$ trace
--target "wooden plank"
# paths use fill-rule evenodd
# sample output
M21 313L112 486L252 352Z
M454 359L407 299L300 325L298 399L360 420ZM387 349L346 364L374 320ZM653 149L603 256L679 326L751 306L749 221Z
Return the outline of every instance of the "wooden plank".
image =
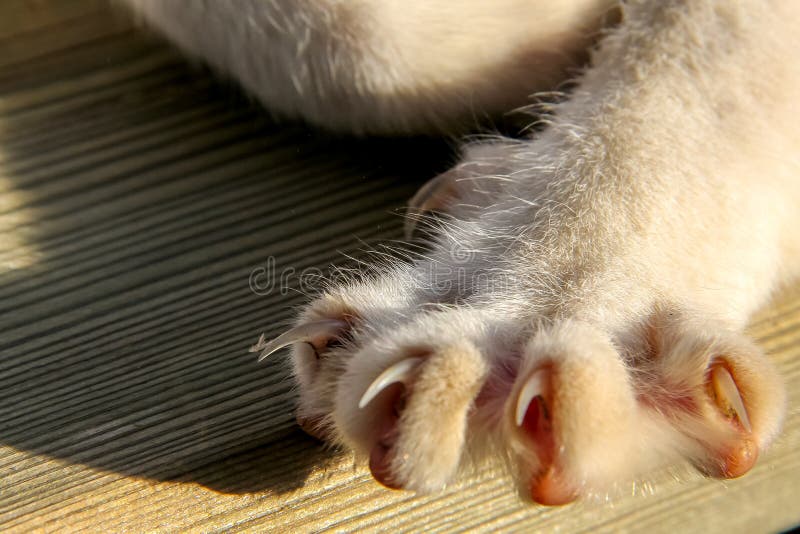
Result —
M62 26L78 18L100 11L108 11L108 4L102 0L63 0L56 2L45 0L3 0L2 10L3 16L0 20L0 39L6 39L17 38L24 34L36 34L40 36L45 33L48 28L54 28L63 34L64 30Z
M55 2L46 0L10 1L4 0L2 7L4 15L0 27L0 68L42 57L60 49L72 47L130 29L132 25L131 19L110 9L106 2L98 1L85 2L78 0L69 0L62 2Z
M305 288L259 296L249 289L249 274L273 256L281 267L324 269L367 246L400 238L402 220L396 212L421 182L446 166L452 156L443 142L432 140L340 140L294 125L278 124L225 84L216 84L206 71L188 66L174 50L134 31L106 5L92 0L19 2L15 0L0 4L0 38L13 42L14 58L0 65L0 529L7 531L373 531L654 531L775 531L800 522L800 411L800 287L788 288L753 321L752 332L769 351L790 385L791 407L783 437L748 476L723 483L687 473L678 480L667 477L606 502L587 502L556 509L522 505L498 467L487 467L437 495L419 496L382 489L348 453L329 451L297 430L291 413L294 397L286 364L279 357L259 366L246 350L259 332L275 333L290 321L295 305L305 300ZM40 12L16 32L8 21L36 5ZM84 25L80 36L72 23L77 16Z

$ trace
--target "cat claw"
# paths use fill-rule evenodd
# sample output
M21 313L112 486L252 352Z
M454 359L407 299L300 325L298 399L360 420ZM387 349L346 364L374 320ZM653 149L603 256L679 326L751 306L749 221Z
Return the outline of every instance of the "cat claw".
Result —
M726 418L737 421L748 434L752 432L752 427L745 406L738 388L730 372L724 364L718 363L714 363L711 368L709 380L714 401L717 406Z
M728 444L719 454L719 461L718 470L712 470L711 474L727 478L736 478L748 472L756 462L759 452L758 447L752 435L752 426L739 390L731 373L727 366L721 362L715 362L711 367L708 380L710 391L713 401L724 417L737 427L739 438Z
M525 416L532 401L537 397L546 395L548 387L548 382L546 379L546 370L540 369L533 373L522 388L518 396L515 413L515 422L517 427L521 427Z
M261 352L258 361L260 362L273 353L285 347L296 343L303 342L309 343L313 345L324 344L319 341L333 337L347 327L347 323L341 320L327 319L307 323L299 325L285 332L273 340L266 342L263 333L257 343L250 348L250 352Z
M360 410L364 408L382 391L392 384L397 383L407 383L414 373L417 366L421 363L422 359L418 357L412 357L400 361L394 364L382 372L369 386L361 398L358 405Z
M426 212L441 211L445 209L447 205L457 196L455 183L458 172L454 169L449 171L442 173L431 179L422 186L408 202L407 215L404 224L404 236L406 240L411 240L416 229L419 217Z

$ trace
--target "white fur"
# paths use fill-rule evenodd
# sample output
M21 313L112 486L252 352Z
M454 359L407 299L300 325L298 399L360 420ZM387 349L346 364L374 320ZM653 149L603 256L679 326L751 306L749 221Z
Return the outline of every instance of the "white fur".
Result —
M560 473L581 494L601 493L683 458L702 468L724 463L726 452L751 441L762 451L777 436L786 406L782 384L762 352L740 334L750 314L782 283L797 275L800 256L800 135L796 104L800 89L799 3L793 1L637 0L622 5L622 22L603 39L569 98L552 109L543 132L527 140L497 140L466 149L462 164L437 182L437 208L448 213L426 257L332 289L307 307L299 322L346 317L351 326L343 347L324 352L317 363L295 350L295 369L301 389L300 414L317 417L331 438L368 455L387 409L380 401L359 411L358 400L380 371L414 353L426 358L399 421L391 468L396 480L411 489L432 490L449 481L468 458L505 457L523 487L543 466L511 418L519 390L530 374L548 364ZM523 102L525 94L549 85L592 39L609 1L398 2L275 1L230 3L187 0L126 0L179 43L229 73L273 109L330 127L366 131L403 131L460 124L477 113L493 113ZM719 360L728 364L754 427L751 436L726 419L709 394L707 369Z
M476 117L500 113L528 103L528 97L533 91L550 89L562 80L591 40L612 0L573 0L567 3L549 0L461 0L457 1L349 0L123 0L189 52L200 55L224 73L229 74L273 110L287 116L303 118L331 129L375 133L412 132L473 126Z

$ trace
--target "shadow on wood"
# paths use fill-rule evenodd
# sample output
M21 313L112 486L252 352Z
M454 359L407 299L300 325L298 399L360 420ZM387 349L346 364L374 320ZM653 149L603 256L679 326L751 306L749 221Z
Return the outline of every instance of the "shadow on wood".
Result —
M314 277L363 248L401 236L401 208L419 184L446 166L453 156L446 143L432 139L364 140L331 137L296 125L277 124L233 89L218 85L207 71L190 68L179 54L161 42L121 27L118 31L4 66L0 73L0 145L6 242L0 244L0 396L0 442L24 453L156 480L192 480L221 492L287 491L301 486L311 465L323 465L330 454L294 430L292 381L281 354L260 365L247 349L262 332L273 336L290 322L295 307L316 289ZM25 489L4 504L12 507L47 494L53 466L25 471ZM262 267L276 286L251 289L250 274ZM229 473L204 467L233 458ZM5 455L9 467L21 457Z

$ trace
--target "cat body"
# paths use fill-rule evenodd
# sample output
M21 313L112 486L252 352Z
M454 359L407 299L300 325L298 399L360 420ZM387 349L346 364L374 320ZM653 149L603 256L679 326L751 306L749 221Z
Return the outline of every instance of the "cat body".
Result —
M465 146L461 163L423 188L410 205L422 221L428 209L450 215L437 223L429 252L412 263L388 263L327 291L301 311L296 327L274 341L255 346L266 355L289 344L300 393L298 419L309 432L357 451L367 460L376 479L388 486L431 492L452 481L461 466L490 457L506 459L523 495L543 504L561 504L582 496L604 494L660 468L688 463L715 477L742 476L779 432L785 410L785 391L768 358L741 333L750 315L800 270L800 126L796 120L800 87L799 4L790 0L729 2L720 0L525 2L265 1L125 0L178 43L237 79L272 110L334 129L379 133L458 129L478 115L498 113L523 104L528 93L557 87L592 45L590 61L569 94L542 119L547 125L528 139L496 139Z

